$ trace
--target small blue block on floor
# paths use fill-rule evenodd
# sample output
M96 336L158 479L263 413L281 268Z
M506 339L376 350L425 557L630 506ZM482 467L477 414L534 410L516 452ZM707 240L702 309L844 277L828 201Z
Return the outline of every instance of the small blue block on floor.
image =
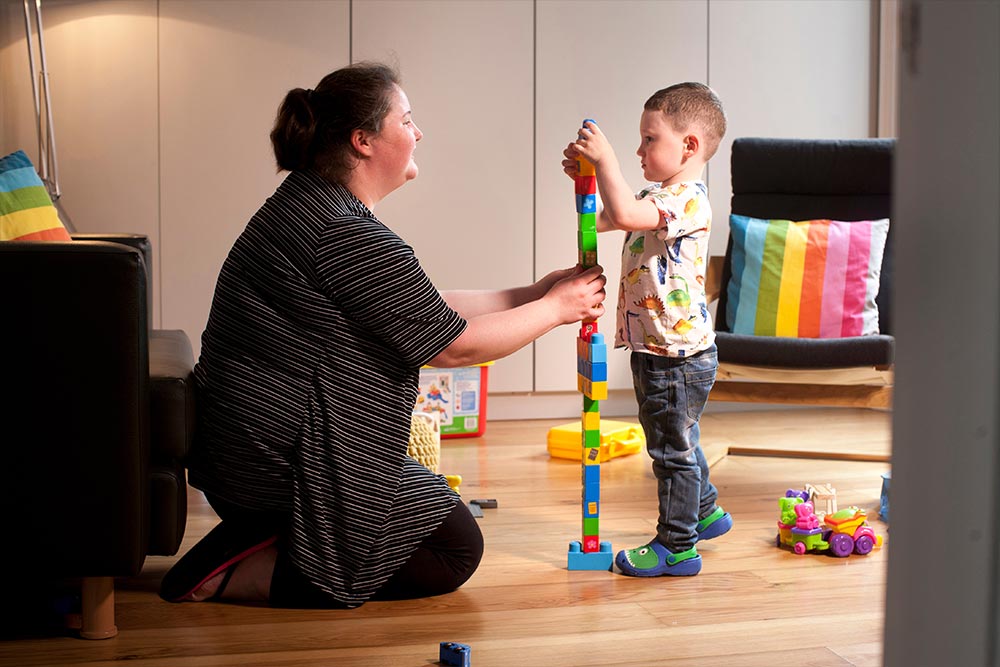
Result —
M440 664L444 665L460 667L471 667L471 647L465 644L454 642L441 642L440 647L439 660Z
M889 523L889 495L891 479L891 471L886 473L882 474L882 485L880 497L880 509L879 514L882 521Z
M598 552L583 552L582 545L578 540L569 543L568 558L568 570L602 570L607 571L611 569L614 559L611 543L601 541Z

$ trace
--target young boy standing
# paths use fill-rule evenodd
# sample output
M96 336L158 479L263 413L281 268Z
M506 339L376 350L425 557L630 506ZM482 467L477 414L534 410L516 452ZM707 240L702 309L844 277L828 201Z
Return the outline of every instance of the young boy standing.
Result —
M597 217L597 231L626 230L623 250L615 346L629 348L636 398L658 489L659 511L656 536L646 545L618 552L615 562L624 574L633 576L696 575L702 567L695 543L729 532L733 518L716 504L718 492L709 480L709 470L699 440L699 421L715 379L718 364L714 332L704 287L712 215L703 175L706 163L714 155L727 128L721 101L709 87L699 83L680 83L654 93L645 104L640 123L639 156L645 179L651 183L634 196L625 180L612 147L596 124L587 120L564 152L563 170L574 179L580 173L577 158L582 156L593 164L602 205Z

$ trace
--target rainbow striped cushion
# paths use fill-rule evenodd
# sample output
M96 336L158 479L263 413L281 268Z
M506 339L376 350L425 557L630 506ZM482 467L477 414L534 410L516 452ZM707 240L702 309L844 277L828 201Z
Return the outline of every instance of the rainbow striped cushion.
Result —
M889 224L889 219L853 222L822 220L795 222L784 220L768 220L732 215L730 219L732 277L727 287L726 320L732 332L737 334L811 338L836 338L879 333L878 314L875 298L878 293L882 260Z
M8 240L33 241L70 241L71 237L63 225L42 182L26 154L22 150L0 158L0 241Z

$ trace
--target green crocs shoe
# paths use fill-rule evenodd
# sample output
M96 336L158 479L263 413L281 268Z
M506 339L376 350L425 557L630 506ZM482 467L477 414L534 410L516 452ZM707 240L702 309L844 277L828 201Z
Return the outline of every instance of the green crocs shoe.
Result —
M699 521L696 527L697 536L699 541L712 539L720 536L728 532L733 527L733 521L731 515L718 506L715 511L703 520Z
M638 548L620 551L617 555L615 562L623 574L630 576L645 577L668 576L690 576L698 574L701 568L701 558L694 547L677 554L670 552L655 539L648 544Z

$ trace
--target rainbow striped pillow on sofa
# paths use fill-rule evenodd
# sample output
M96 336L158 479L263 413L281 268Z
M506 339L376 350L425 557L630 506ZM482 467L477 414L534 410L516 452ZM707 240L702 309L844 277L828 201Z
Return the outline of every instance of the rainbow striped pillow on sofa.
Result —
M889 226L889 219L852 222L821 220L794 222L786 220L768 220L732 215L730 219L732 277L728 283L726 317L732 332L738 334L808 338L838 338L879 333L878 314L875 298L878 294L882 259Z
M62 223L42 182L26 154L22 150L0 158L0 240L43 241L70 241L71 237Z

